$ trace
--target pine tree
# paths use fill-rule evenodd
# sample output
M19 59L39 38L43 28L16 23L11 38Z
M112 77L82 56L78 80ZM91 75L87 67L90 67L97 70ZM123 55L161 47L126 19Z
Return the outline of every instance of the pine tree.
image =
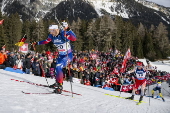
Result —
M1 47L6 44L5 36L4 31L4 25L2 25L4 24L0 25L0 47ZM0 20L4 19L3 18L1 11L0 14Z
M155 57L156 55L156 51L155 53L154 46L152 36L152 34L150 33L146 33L146 35L144 41L144 47L143 45L144 49L144 56L149 59L153 61L155 61L153 60L157 57Z
M168 36L168 32L166 26L161 22L156 29L154 35L154 37L156 41L156 46L155 44L156 48L156 51L158 58L166 58L169 54L169 50L170 52L169 48L170 48Z
M74 46L75 50L80 51L81 51L83 46L83 42L82 35L81 37L79 30L80 32L81 22L79 18L77 23L74 21L72 22L71 27L72 31L76 34L77 40L74 42L72 42Z
M30 21L28 20L24 21L23 24L22 35L23 37L26 33L27 37L26 43L30 43L30 37L31 39L30 34Z
M22 23L18 14L17 13L15 14L11 14L8 19L8 21L6 21L6 26L5 31L7 39L8 37L7 45L10 51L18 50L18 46L15 46L15 42L16 44L20 39L22 36Z
M94 36L93 34L94 30L93 29L94 25L94 21L96 20L92 20L92 21L88 23L87 32L86 30L85 34L87 45L85 49L88 50L90 50L95 49L94 42L94 37L93 39Z
M45 39L46 37L45 38L44 28L44 24L42 19L40 20L36 23L36 27L33 32L33 36L35 40L35 41L39 41ZM45 45L40 45L42 46L37 46L36 50L39 51L45 50Z
M124 24L124 23L121 17L117 16L115 17L116 31L115 45L116 48L121 51L122 49L122 39L121 41L122 36L122 32ZM124 50L124 52L125 52L125 51Z
M136 45L136 50L137 48L136 52L137 51L136 55L140 58L143 58L144 57L143 52L143 43L145 35L145 28L142 23L140 23L138 28L137 31L137 36L135 41Z

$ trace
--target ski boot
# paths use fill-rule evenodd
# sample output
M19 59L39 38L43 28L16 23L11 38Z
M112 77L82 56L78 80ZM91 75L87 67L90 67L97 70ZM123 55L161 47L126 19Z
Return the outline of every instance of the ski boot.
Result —
M62 83L57 83L57 86L55 88L54 93L61 94L63 89Z
M152 94L151 98L154 98L154 95Z
M57 83L55 83L51 85L50 84L49 88L55 88L57 85Z
M132 97L127 97L126 99L134 100L134 95L130 96Z
M141 103L143 99L143 96L140 96L139 102Z

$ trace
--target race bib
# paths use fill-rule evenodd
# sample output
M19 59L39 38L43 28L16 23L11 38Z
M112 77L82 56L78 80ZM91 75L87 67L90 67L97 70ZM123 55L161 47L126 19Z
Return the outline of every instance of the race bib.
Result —
M146 74L145 72L137 72L136 75L137 78L145 78Z
M64 52L66 52L71 49L71 47L69 43L67 42L68 43L58 44L54 45L58 48L59 53Z

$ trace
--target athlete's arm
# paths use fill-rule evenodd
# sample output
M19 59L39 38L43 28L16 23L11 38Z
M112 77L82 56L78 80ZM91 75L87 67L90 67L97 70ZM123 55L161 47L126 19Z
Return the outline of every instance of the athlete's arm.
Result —
M45 40L44 40L37 42L37 45L40 45L47 44L52 41L52 35L51 34L47 36L49 37Z
M73 41L76 41L77 39L75 33L71 30L67 31L66 32L66 36L69 40Z

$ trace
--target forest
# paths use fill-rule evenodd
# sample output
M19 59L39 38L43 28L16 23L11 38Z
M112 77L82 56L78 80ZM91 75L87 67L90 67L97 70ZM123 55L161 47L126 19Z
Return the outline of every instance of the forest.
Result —
M160 22L158 26L151 25L149 28L140 23L136 26L132 24L131 20L124 20L121 16L116 16L112 19L109 15L105 15L101 17L89 20L83 20L79 18L76 21L68 22L71 29L75 33L77 37L77 41L71 43L74 45L74 50L79 51L91 50L93 49L108 52L111 48L114 50L116 49L120 51L124 54L128 48L130 48L132 55L139 58L147 58L151 60L159 59L163 59L167 58L170 54L170 44L168 36L168 32L166 26ZM10 51L18 50L18 46L15 45L26 33L27 37L26 44L31 42L36 41L45 40L48 35L48 26L52 23L56 22L58 24L56 20L46 20L40 19L39 21L33 20L29 20L22 21L20 16L16 13L9 16L3 15L0 11L0 20L4 19L3 25L0 25L0 47L6 44L6 49ZM36 47L36 51L40 52L46 50L55 51L56 47L54 47L52 43L47 44Z

